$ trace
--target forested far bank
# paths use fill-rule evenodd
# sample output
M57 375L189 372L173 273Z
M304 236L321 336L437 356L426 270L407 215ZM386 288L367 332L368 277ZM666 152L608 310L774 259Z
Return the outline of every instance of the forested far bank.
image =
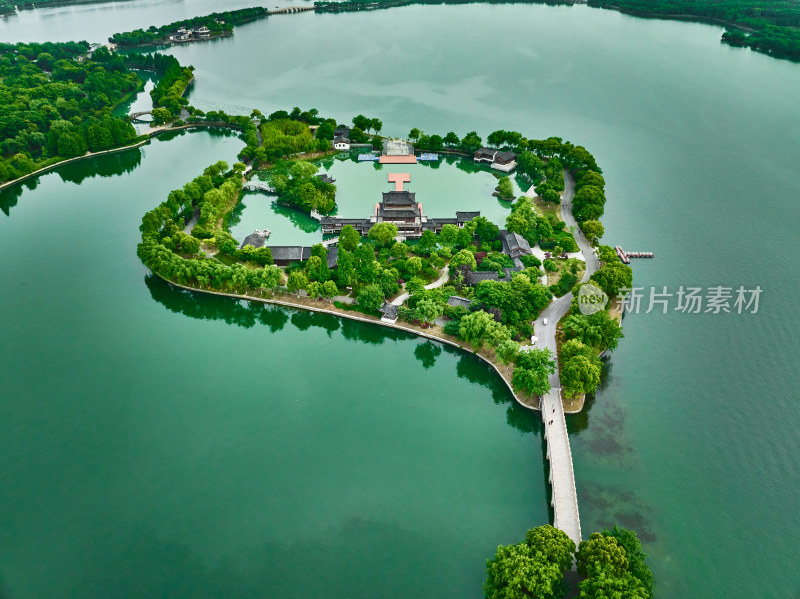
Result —
M200 39L208 39L222 35L229 35L237 25L248 23L267 16L269 10L265 7L253 7L238 10L219 12L177 21L161 26L152 25L145 29L138 29L128 32L116 33L109 37L109 42L122 46L132 47L164 43L194 41ZM208 29L201 34L191 30Z
M675 18L722 24L731 29L722 34L721 41L734 46L742 46L778 58L800 61L800 4L793 0L721 0L701 2L687 2L683 0L588 0L588 6L616 10L640 17ZM339 12L381 9L418 4L468 4L475 0L316 0L315 7L318 12ZM511 4L524 3L558 5L574 5L574 0L484 0L493 4Z
M143 80L126 65L121 57L104 49L87 58L88 43L81 42L60 44L0 44L0 182L9 181L64 159L80 156L88 152L102 151L131 144L138 136L128 120L112 116L112 108L143 87Z

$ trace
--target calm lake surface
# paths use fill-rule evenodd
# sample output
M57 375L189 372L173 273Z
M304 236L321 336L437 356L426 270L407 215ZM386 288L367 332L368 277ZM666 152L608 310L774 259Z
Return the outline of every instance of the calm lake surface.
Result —
M432 350L415 339L395 339L376 329L179 294L150 279L134 254L141 214L218 158L232 160L242 142L219 134L197 133L147 145L140 160L124 156L64 168L42 178L36 189L1 196L9 217L0 219L6 290L2 318L4 400L0 405L0 597L149 596L168 587L172 596L293 596L480 597L484 561L496 544L513 542L548 518L541 441L535 419L509 408L508 397L483 367L444 349L429 369ZM228 39L171 49L198 70L189 98L197 107L243 111L313 106L344 121L359 113L382 118L384 135L405 135L412 126L434 133L516 129L531 137L561 136L591 149L607 180L606 242L656 252L656 260L634 263L637 286L762 287L761 306L756 315L653 313L626 316L625 338L610 360L604 387L583 413L570 419L583 534L617 523L637 529L649 551L661 598L794 596L800 593L800 574L792 565L800 539L797 491L800 472L795 357L800 349L793 252L799 216L800 66L720 44L717 26L638 19L585 7L471 5L418 7L336 15L303 14L246 25ZM23 39L100 39L125 27L91 28L80 19L49 26L45 10ZM143 22L167 22L139 0L123 4ZM369 32L363 43L341 45L343 30ZM375 204L372 183L363 180L365 211ZM186 2L171 9L202 14L204 4ZM0 37L18 40L16 28L3 21ZM309 239L298 222L297 244ZM414 191L435 194L435 182Z

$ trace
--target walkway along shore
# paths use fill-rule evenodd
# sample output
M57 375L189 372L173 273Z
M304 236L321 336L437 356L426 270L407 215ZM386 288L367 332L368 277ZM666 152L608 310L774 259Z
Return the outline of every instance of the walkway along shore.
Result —
M494 362L485 356L463 345L442 337L413 328L398 324L383 322L379 318L366 315L356 315L348 311L309 305L299 302L290 301L289 297L283 294L284 299L277 299L273 297L261 297L216 291L188 286L169 280L155 271L151 272L170 285L183 290L230 298L240 300L252 301L309 311L322 313L392 329L399 330L449 345L479 358L494 369L503 380L509 391L519 405L537 412L540 408L523 400L515 393L507 377Z

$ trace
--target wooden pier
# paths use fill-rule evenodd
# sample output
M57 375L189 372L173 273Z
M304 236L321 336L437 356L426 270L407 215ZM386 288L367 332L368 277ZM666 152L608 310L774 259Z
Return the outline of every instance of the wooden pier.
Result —
M624 264L630 264L630 258L654 258L654 252L638 251L632 251L626 252L619 246L615 246L615 251L620 259Z

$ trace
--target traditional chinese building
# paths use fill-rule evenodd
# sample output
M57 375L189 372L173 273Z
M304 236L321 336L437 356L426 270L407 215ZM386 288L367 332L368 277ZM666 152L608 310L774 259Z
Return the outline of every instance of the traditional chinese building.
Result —
M383 139L383 151L380 159L380 163L387 164L416 164L417 160L415 155L413 146L405 140L395 139Z
M409 238L420 237L424 231L439 232L445 224L452 224L461 227L467 222L480 215L480 211L456 212L455 218L430 218L424 213L422 204L416 200L415 193L404 189L403 184L410 181L410 175L393 173L388 176L389 182L395 183L395 189L382 194L382 200L376 204L373 214L369 218L361 219L350 219L326 216L319 220L324 234L336 234L346 225L351 225L363 235L367 234L370 228L377 223L388 222L397 225L399 235Z
M493 169L505 172L509 172L517 166L516 160L517 154L511 151L501 151L483 147L473 153L473 160L476 162L482 162L489 163Z

